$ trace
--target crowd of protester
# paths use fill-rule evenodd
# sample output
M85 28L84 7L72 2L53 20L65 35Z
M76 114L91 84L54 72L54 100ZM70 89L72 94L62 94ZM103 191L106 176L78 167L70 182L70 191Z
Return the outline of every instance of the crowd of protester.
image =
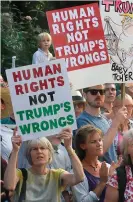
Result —
M67 202L93 202L97 201L104 202L133 202L133 83L126 85L126 93L124 99L121 101L121 91L116 89L116 84L112 83L106 83L103 85L98 85L84 88L77 91L72 90L71 92L77 123L77 130L73 131L69 128L63 129L60 133L53 136L44 137L33 140L22 142L21 136L17 132L16 123L12 108L8 85L4 88L1 84L1 134L0 132L1 143L1 201L9 201L16 202L25 201ZM55 59L49 51L49 48L52 42L51 36L47 33L41 33L38 37L38 50L34 53L32 63L35 64L41 63L47 60L51 60Z

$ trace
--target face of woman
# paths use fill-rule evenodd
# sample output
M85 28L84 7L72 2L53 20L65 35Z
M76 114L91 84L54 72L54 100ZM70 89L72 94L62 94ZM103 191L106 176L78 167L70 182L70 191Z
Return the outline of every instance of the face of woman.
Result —
M91 156L102 156L103 154L103 141L99 133L97 133L93 134L90 138L88 135L86 142L83 146L86 151L86 153L87 153Z
M40 165L46 165L49 161L50 156L49 153L49 149L43 146L36 144L38 145L34 145L31 150L31 157L33 165L39 166Z
M124 101L124 105L127 109L127 113L128 111L127 115L127 119L130 119L132 117L133 107L133 103L132 99L128 98L127 97ZM121 109L122 106L121 101L118 101L116 106L114 106L113 110L116 115L118 111L120 109Z

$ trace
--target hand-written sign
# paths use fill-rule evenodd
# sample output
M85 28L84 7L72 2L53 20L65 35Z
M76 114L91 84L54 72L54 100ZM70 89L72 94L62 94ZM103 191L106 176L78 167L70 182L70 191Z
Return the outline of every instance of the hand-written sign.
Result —
M55 60L51 62L47 62L37 65L33 65L21 67L17 69L11 69L6 71L9 85L14 112L17 125L20 133L23 136L23 140L33 139L42 136L54 135L60 132L61 128L67 127L72 127L72 129L76 129L75 117L69 83L64 58L59 60Z
M81 75L81 70L83 78L86 73L89 75L96 74L94 66L104 66L106 63L106 66L103 71L105 74L108 70L107 76L109 80L109 73L111 72L108 67L109 60L104 38L104 34L102 26L98 4L88 4L90 5L85 5L67 8L62 9L49 11L47 13L47 17L51 35L54 47L56 58L65 58L67 66L69 73L69 77L72 71L73 71L75 77L76 70L79 70L79 75ZM89 85L89 83L81 84L86 81L83 79L85 81L81 81L79 86L77 81L77 85L81 88ZM91 83L93 83L93 85L103 81L97 81L96 76ZM92 79L87 78L87 82ZM86 71L82 71L84 67ZM90 72L87 70L91 68ZM101 74L102 76L102 71Z
M124 0L102 0L101 3L101 14L104 30L105 37L107 45L108 52L110 56L110 61L112 73L112 77L115 82L123 83L128 82L126 83L131 82L133 81L133 0L126 1Z

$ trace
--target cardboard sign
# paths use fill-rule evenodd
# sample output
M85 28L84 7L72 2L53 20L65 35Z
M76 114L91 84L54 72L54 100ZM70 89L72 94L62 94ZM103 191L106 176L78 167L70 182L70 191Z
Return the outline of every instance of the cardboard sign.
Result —
M110 54L110 61L113 80L114 82L121 83L126 83L133 82L133 0L126 1L124 0L102 0L100 6L102 22L103 24L105 37L107 45L109 56Z
M79 6L56 10L48 11L47 16L50 32L52 37L55 53L56 58L65 58L66 63L69 77L75 89L80 89L88 86L105 83L111 80L111 72L109 64L109 59L106 47L106 43L104 39L104 34L102 26L98 4L91 4L87 5Z
M22 136L23 140L27 140L37 138L41 136L48 136L56 134L61 131L61 128L70 127L73 129L76 129L75 115L73 106L72 102L72 98L70 88L68 77L64 59L58 59L60 60L55 60L51 62L47 62L37 65L32 65L6 70L8 80L14 112L16 123L18 127L19 132Z

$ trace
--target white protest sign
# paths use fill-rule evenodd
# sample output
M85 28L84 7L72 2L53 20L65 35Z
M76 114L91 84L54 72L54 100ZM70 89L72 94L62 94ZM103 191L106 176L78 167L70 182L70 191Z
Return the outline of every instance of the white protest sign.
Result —
M47 12L47 16L51 37L52 35L52 41L54 46L55 54L56 58L65 58L66 63L68 72L69 79L72 84L74 89L79 89L108 82L112 80L111 72L108 54L104 37L104 33L101 20L100 13L98 6L98 4L90 4L56 10L52 10Z
M14 112L17 127L18 125L19 134L21 134L24 141L27 140L32 139L43 136L47 136L56 134L62 130L60 129L67 127L71 127L73 130L77 128L76 124L75 115L73 106L71 93L69 81L64 59L58 59L60 60L55 60L36 65L32 65L6 70L11 96Z
M112 74L113 82L120 83L129 83L133 82L133 0L104 0L100 1L100 8L102 21L104 29L105 38L106 40L108 52L110 56L110 61Z

